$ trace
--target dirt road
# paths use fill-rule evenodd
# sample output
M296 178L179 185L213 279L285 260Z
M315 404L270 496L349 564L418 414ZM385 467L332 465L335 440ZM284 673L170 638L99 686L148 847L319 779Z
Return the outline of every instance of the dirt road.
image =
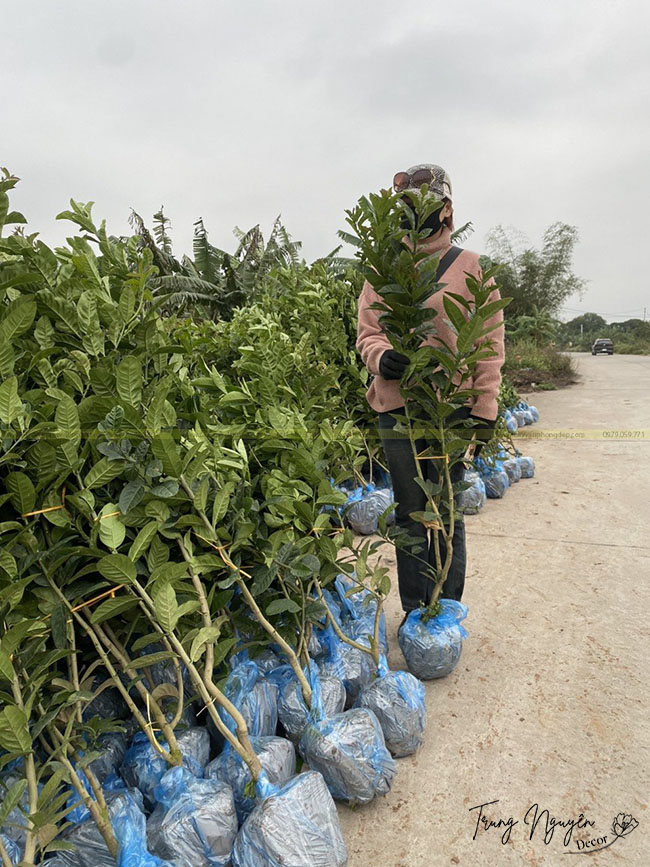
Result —
M352 867L396 867L564 865L647 867L650 862L650 815L647 808L650 785L650 433L644 441L558 439L525 441L521 449L536 459L537 476L513 486L502 501L489 501L481 514L467 517L469 572L463 601L469 605L468 636L458 668L449 678L427 683L428 728L424 745L416 756L399 760L396 781L390 795L359 810L339 809ZM634 356L594 357L583 353L576 357L582 381L569 389L533 395L541 414L537 430L650 430L650 358ZM392 667L405 667L395 636L401 613L394 590L387 608ZM631 814L640 824L626 836L616 839L611 824L618 813ZM581 812L591 824L579 829L559 826L548 834L546 809L557 822L578 822ZM482 826L477 805L497 801L481 811L487 819L503 822L500 828ZM383 563L395 565L393 549L384 545ZM581 851L576 841L602 840ZM534 804L538 805L540 820L534 827ZM564 851L583 854L565 859ZM611 843L601 852L587 853Z

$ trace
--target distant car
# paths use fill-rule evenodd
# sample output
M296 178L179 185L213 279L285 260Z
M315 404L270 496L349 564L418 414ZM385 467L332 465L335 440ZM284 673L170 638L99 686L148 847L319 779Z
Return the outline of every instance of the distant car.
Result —
M614 351L613 343L611 339L606 338L602 339L598 339L593 343L591 353L592 351L592 355L603 354L607 354L612 355Z

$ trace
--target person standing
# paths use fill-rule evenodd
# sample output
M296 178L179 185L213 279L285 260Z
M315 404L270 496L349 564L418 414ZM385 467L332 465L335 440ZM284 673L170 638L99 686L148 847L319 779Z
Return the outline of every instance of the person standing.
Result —
M410 442L406 435L397 436L392 432L397 416L404 415L404 401L400 392L399 381L408 364L408 359L394 349L379 324L380 310L370 309L369 305L382 299L366 280L359 297L356 347L372 379L366 394L370 407L378 413L378 426L391 477L396 503L395 524L416 540L421 549L415 554L411 545L397 547L397 565L399 592L405 620L410 611L430 602L433 583L426 573L425 562L435 567L435 549L426 527L408 516L410 512L425 510L426 495L415 481L416 470ZM425 343L435 345L438 337L455 349L455 335L447 323L443 303L444 292L449 291L473 299L465 283L466 271L480 279L481 271L478 254L452 245L451 236L454 229L452 191L449 175L441 166L425 163L396 174L393 181L394 191L403 193L408 204L408 189L419 190L423 183L443 202L443 206L418 227L430 229L430 235L419 243L428 253L441 255L438 277L443 286L426 300L426 304L438 313L433 322L436 331L426 337ZM485 324L498 326L488 334L496 354L478 362L472 379L465 386L479 390L472 400L454 412L450 418L466 420L471 416L479 423L471 429L480 432L474 454L480 450L481 440L489 439L498 415L497 399L504 356L503 310L499 310ZM453 548L451 566L442 589L442 597L460 600L464 590L466 570L465 521L460 514L455 522L452 544ZM434 483L438 482L434 461L427 460L423 471ZM462 480L464 468L462 461L452 467L452 481ZM416 443L418 453L430 444L423 440ZM440 550L444 561L446 545L440 534ZM500 295L496 287L489 301L500 299Z

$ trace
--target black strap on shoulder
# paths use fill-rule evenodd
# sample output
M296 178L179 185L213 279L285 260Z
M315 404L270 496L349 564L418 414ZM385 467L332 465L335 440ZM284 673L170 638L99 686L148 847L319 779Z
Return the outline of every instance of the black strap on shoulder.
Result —
M436 282L439 282L446 271L460 254L462 252L462 248L452 246L439 261L438 267L435 278Z

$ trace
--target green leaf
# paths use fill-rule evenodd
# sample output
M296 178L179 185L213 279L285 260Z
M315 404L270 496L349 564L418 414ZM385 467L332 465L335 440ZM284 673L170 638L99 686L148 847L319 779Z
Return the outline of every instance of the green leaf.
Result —
M163 470L167 475L178 478L182 470L182 466L180 456L175 442L171 434L167 432L162 432L154 437L152 441L152 449L154 456L160 460L163 466Z
M158 531L159 525L158 521L151 521L141 528L133 542L128 553L129 558L134 562L144 553L146 552L152 540Z
M293 600L289 599L277 599L270 602L266 608L266 613L268 616L278 614L285 612L294 613L299 613L301 610L300 606Z
M7 605L12 608L19 604L24 594L25 589L34 582L31 576L18 580L14 580L0 591L0 605Z
M116 375L116 385L118 394L122 400L134 407L139 407L142 397L142 368L138 359L132 356L126 356L117 368Z
M0 375L3 379L9 377L13 374L15 358L11 342L0 340Z
M154 436L160 433L163 407L169 390L169 381L166 379L157 384L146 415L146 426L149 433Z
M121 292L118 304L118 309L122 320L126 325L133 315L136 299L134 290L130 285L126 284Z
M31 738L28 727L28 720L24 712L15 706L8 705L0 713L0 747L15 755L23 755L31 751Z
M99 536L102 542L109 548L113 550L117 549L122 543L126 535L126 528L119 518L119 509L115 503L107 503L100 512L99 517Z
M110 460L103 456L88 472L84 480L85 487L89 489L101 487L105 485L121 474L124 466L124 461Z
M13 579L17 577L18 571L16 560L14 556L5 548L0 549L0 570L3 570L10 579Z
M168 479L151 488L151 494L157 497L167 498L175 496L178 492L179 488L179 483L174 479Z
M189 600L179 605L177 612L177 619L192 613L200 609L200 604L198 600Z
M126 667L128 670L137 670L143 668L150 667L169 660L175 658L175 653L168 651L160 651L138 657L131 660Z
M222 487L216 494L213 502L212 521L213 525L216 527L225 515L227 511L231 495L234 488L234 483L229 482Z
M0 673L7 681L12 682L14 677L14 671L12 662L9 653L4 650L0 650Z
M457 334L467 321L462 311L457 303L451 298L447 294L443 294L443 305L449 319Z
M5 480L6 489L10 496L10 501L19 514L23 515L33 510L36 499L36 492L33 484L27 475L21 472L13 472L8 474Z
M96 624L118 615L135 607L138 605L138 599L130 596L122 596L114 598L110 598L101 603L93 612L90 617L91 623Z
M0 825L3 825L9 815L20 803L27 786L27 779L19 779L3 792L2 803L0 807Z
M31 631L40 629L41 625L40 621L32 620L23 620L7 630L2 637L1 642L1 648L11 655L17 650L21 643Z
M111 582L117 584L125 583L128 584L136 580L136 567L131 557L117 553L102 557L98 562L97 568L101 575Z
M144 496L145 490L144 484L139 480L128 481L123 488L119 498L119 508L123 514L127 514L129 510L138 505Z
M76 464L78 455L78 448L81 441L81 427L77 407L73 399L67 395L63 395L59 402L55 413L56 435L61 440L60 448L70 468Z
M215 643L219 638L221 631L220 627L212 626L206 626L199 630L192 643L190 653L190 657L193 662L198 661L203 653L206 645Z
M59 649L65 649L68 643L67 636L67 628L68 610L62 603L58 603L53 609L51 615L51 623L52 635L55 646Z
M196 509L200 511L205 511L209 489L209 478L205 477L199 484L194 496L194 504Z
M165 633L169 634L174 630L177 619L177 610L178 608L175 591L170 583L159 583L155 588L153 592L153 599L155 612L159 623Z
M160 634L157 632L152 632L135 640L131 646L132 651L136 652L152 644L160 642Z
M25 299L21 297L12 302L8 305L6 314L0 323L0 342L4 340L10 341L24 333L30 328L36 314L37 306L35 301Z
M168 582L175 582L187 576L188 563L184 562L165 562L151 571L150 576L149 583Z
M10 424L18 417L22 410L22 403L18 395L17 386L17 377L11 376L0 385L0 420L8 425Z

